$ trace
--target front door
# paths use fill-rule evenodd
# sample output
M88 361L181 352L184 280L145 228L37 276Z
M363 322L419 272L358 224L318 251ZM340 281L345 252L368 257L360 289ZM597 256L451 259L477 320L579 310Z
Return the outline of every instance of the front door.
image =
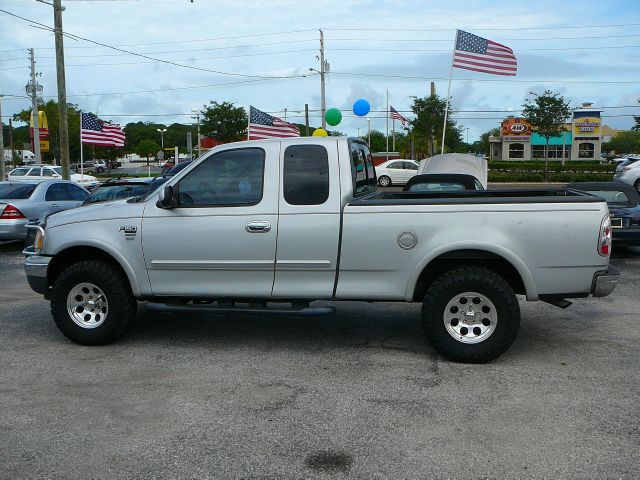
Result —
M156 196L152 197L145 208L142 226L142 244L153 295L250 298L270 296L273 284L278 218L279 143L270 143L259 148L229 148L215 153L202 160L185 174L169 182L177 196L177 207L165 210L156 205Z

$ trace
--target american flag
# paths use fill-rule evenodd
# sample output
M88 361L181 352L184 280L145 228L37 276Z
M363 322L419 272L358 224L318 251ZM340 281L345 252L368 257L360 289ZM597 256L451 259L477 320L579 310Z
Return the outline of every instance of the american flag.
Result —
M124 147L125 135L120 126L120 125L104 122L94 115L89 113L82 113L81 126L81 140L83 144L88 144L105 146Z
M458 30L453 58L453 67L499 75L515 76L517 69L517 60L511 48L484 38L469 33L464 31Z
M272 116L255 108L250 105L249 135L248 140L258 140L272 138L300 137L300 132L298 127L290 123L284 121L277 117Z
M394 119L400 120L403 126L405 126L408 121L405 117L404 117L392 106L390 106L391 117Z

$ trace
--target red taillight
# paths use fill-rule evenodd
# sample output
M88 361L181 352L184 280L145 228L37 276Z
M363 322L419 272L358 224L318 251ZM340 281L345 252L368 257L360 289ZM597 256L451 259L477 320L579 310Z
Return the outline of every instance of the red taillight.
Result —
M609 256L611 252L612 238L611 223L609 215L608 215L603 218L601 224L599 233L598 246L598 251L599 255L604 256Z
M0 214L0 219L22 219L26 218L19 209L14 206L10 204L5 207L5 208L1 215Z

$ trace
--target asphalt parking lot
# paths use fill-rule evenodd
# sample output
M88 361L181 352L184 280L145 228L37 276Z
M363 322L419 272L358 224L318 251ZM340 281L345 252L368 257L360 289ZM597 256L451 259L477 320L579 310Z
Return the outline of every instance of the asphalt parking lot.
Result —
M131 334L117 344L103 347L84 347L70 343L58 332L49 314L48 303L26 287L19 244L0 244L0 478L243 478L638 478L640 474L640 299L640 249L614 251L612 262L625 277L614 294L604 299L580 299L566 311L541 303L522 303L522 325L519 338L505 355L488 365L453 364L441 358L424 342L419 323L419 305L350 303L337 304L337 313L330 317L292 318L156 313L141 308Z

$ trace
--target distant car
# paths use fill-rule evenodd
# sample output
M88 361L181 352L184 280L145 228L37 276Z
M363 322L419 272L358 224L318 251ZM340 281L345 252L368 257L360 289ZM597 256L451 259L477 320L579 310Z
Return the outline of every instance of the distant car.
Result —
M163 170L160 176L154 178L154 179L150 186L149 193L153 192L173 176L180 172L193 162L190 160L181 162L177 165L171 168L167 168Z
M470 190L485 190L480 181L472 175L460 174L422 174L414 176L410 179L403 189L406 192L448 192Z
M20 182L0 181L0 240L17 240L26 238L27 234L26 226L30 221L37 222L43 220L51 214L80 206L88 194L86 190L72 182L63 180L27 180Z
M11 170L8 175L8 180L14 182L19 182L35 180L41 180L62 179L62 167L58 166L44 165L29 166L21 167ZM69 176L71 181L78 184L84 188L91 189L99 184L96 177L86 174L82 175L78 173L73 173Z
M635 246L640 245L640 196L634 188L624 183L616 181L610 182L584 182L568 184L566 188L582 191L603 198L608 204L612 229L612 236L614 243L630 245Z
M624 162L620 163L617 167L613 179L634 186L637 192L640 192L640 157L636 158L629 158Z
M81 165L81 163L75 163L71 165L71 168L77 172L83 171L85 174L102 173L109 168L107 164L104 160L98 160L97 159L84 161Z
M117 178L111 179L95 188L84 201L83 205L115 200L126 199L145 195L149 193L150 187L155 178L150 177L146 178Z
M393 185L405 185L417 172L420 164L414 160L397 159L395 160L389 160L375 166L376 175L380 186L385 187Z

